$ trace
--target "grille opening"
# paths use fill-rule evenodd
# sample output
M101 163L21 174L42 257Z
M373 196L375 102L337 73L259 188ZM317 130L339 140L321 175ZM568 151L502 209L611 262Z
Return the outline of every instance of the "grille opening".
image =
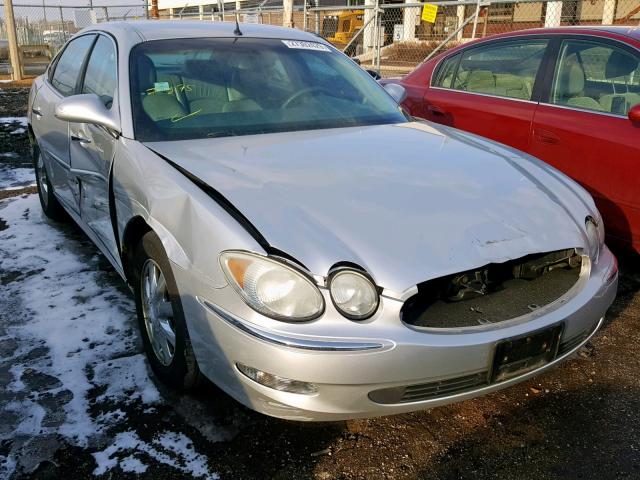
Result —
M546 253L530 255L500 264L490 264L475 270L454 274L418 284L418 293L406 301L401 311L401 317L404 323L416 326L434 328L461 328L502 322L527 314L551 303L564 295L579 280L582 258L574 249Z
M384 404L388 404L412 402L428 400L453 395L485 386L489 384L488 377L488 372L484 371L478 373L420 384L376 390L369 393L369 398L376 403Z

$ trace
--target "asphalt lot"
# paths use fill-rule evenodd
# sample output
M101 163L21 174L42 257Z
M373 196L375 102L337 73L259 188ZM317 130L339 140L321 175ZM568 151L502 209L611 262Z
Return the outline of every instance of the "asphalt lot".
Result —
M398 416L332 424L299 424L265 417L239 405L209 384L190 395L178 396L155 384L147 368L137 336L132 296L107 262L74 225L50 222L43 217L31 186L26 136L20 118L25 115L26 91L0 91L0 478L195 478L436 479L574 479L640 479L640 258L620 256L621 276L619 294L600 333L573 359L535 379L487 396L440 408Z

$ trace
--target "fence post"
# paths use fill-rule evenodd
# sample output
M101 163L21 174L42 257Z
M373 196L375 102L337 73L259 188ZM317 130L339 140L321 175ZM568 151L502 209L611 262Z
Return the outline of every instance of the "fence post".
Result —
M464 20L466 16L466 5L458 5L456 8L456 16L458 17L458 21L457 26L459 27L464 21ZM462 40L463 34L465 33L461 30L458 31L457 39L458 41Z
M473 26L472 35L472 39L475 39L476 37L477 26L479 14L480 12L480 4L481 0L477 0Z
M379 75L380 73L381 49L384 40L384 36L382 33L382 20L381 11L379 7L379 0L376 0L376 53L375 57L376 63L376 70Z
M303 0L303 31L307 31L308 24L307 15L307 0Z
M10 59L12 67L12 76L14 81L22 80L23 77L21 61L17 40L16 29L12 0L4 0L4 14L7 31L7 35L9 46Z
M66 42L67 39L66 28L65 28L63 12L62 6L59 6L59 13L61 25L61 29Z

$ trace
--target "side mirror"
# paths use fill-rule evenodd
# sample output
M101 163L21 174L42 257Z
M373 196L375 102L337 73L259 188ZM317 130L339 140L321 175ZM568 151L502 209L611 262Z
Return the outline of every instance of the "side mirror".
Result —
M85 123L99 125L115 132L120 133L120 124L114 113L106 108L98 96L94 94L81 94L68 97L59 102L55 107L55 116L59 119L74 123Z
M365 71L371 75L376 81L381 79L382 78L379 74L379 73L375 71L370 69L366 69Z
M639 103L630 108L628 112L628 116L629 120L633 123L640 124L640 103Z
M398 84L392 83L388 83L384 85L384 89L394 98L399 105L403 102L407 95L407 93L404 87Z

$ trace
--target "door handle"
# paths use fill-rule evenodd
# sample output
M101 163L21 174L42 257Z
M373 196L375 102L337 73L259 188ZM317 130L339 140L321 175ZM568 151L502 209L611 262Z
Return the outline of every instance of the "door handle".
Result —
M558 135L550 131L543 129L534 129L534 135L537 140L543 143L556 144L560 142Z
M38 118L41 118L42 116L42 111L40 107L34 106L31 110L34 115Z
M440 107L432 104L430 104L427 106L427 110L432 113L436 115L446 115L447 112Z
M71 138L72 141L75 141L81 144L81 145L90 144L91 142L91 140L87 138L77 134L71 134L70 138Z

